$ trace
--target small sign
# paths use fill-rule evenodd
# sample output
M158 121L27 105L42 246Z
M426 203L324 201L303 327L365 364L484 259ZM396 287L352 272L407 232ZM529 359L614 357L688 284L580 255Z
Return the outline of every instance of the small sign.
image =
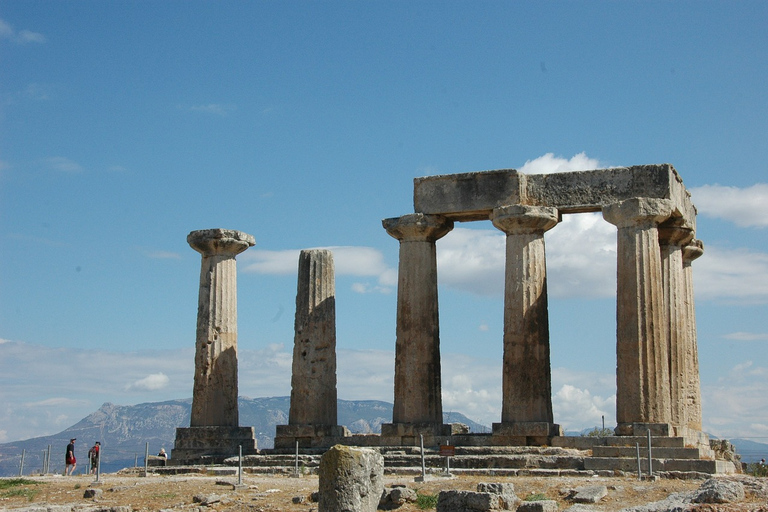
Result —
M455 456L455 446L449 445L444 445L440 446L440 456L448 457L452 457Z

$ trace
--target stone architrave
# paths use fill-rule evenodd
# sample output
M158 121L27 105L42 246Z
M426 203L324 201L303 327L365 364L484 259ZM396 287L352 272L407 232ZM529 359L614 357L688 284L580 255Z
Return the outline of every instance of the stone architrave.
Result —
M686 351L685 355L689 368L685 399L687 407L687 425L690 430L702 431L702 417L700 383L698 355L696 323L692 269L691 262L703 255L704 249L703 242L695 239L683 248L683 280L685 292L686 334Z
M558 223L557 208L514 205L495 208L491 216L494 226L506 233L506 261L505 284L502 424L529 424L538 426L526 434L533 436L544 437L561 434L552 431L553 417L551 397L551 380L545 247L544 233ZM518 435L523 434L522 425L517 425ZM494 424L494 434L502 428Z
M337 425L336 340L334 259L331 250L302 250L299 257L298 284L297 288L295 322L295 332L292 369L292 386L289 419L289 425Z
M384 219L382 223L388 234L400 241L397 307L396 349L393 423L442 425L441 378L439 335L436 247L435 242L453 229L453 222L442 217L415 213L396 218Z
M686 395L690 379L689 374L691 370L687 356L688 332L683 263L683 248L693 237L692 229L676 226L661 225L659 229L659 239L661 254L664 300L669 360L671 424L677 428L687 426L687 414Z
M192 231L187 238L189 245L202 255L196 337L195 374L190 426L238 426L237 331L237 294L236 255L256 244L253 236L239 231L220 229Z
M657 435L669 435L670 409L669 386L669 367L667 337L664 331L664 307L658 225L672 215L672 203L667 199L633 198L603 207L603 217L617 227L617 423L616 434L621 435L637 435L650 429Z

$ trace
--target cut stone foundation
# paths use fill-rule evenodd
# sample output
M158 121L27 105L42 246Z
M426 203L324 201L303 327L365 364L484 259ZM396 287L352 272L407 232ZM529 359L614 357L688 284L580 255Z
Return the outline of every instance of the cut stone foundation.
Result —
M351 433L345 426L333 425L329 426L325 425L276 425L276 435L274 439L274 445L275 449L294 449L298 441L299 448L326 448L338 444L350 444L344 440L350 437Z
M210 426L207 427L199 427L177 428L175 446L171 453L170 465L178 465L208 463L221 463L224 459L238 455L240 446L242 446L244 456L258 453L254 427L232 427Z

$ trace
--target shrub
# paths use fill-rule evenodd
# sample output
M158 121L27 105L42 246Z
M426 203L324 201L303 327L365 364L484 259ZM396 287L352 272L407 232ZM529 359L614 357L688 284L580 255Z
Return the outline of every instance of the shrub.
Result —
M420 510L432 509L436 508L438 499L437 495L426 494L422 494L417 492L416 505Z
M757 463L747 463L746 473L752 476L757 477L768 477L768 465Z
M523 501L529 502L547 500L547 497L542 493L532 493L525 497Z

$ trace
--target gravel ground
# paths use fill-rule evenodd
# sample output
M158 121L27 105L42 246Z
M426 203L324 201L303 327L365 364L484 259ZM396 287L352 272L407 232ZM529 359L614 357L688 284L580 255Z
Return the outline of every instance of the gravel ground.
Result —
M254 475L246 474L243 480L244 488L234 489L237 477L193 476L165 476L151 475L144 477L107 474L100 477L100 485L94 486L94 477L85 475L70 477L57 476L27 477L37 483L0 491L0 509L47 505L96 505L100 508L126 506L135 511L170 509L196 509L201 506L210 511L304 511L317 510L317 504L310 501L310 495L319 488L317 476L310 475L299 478L284 476ZM415 482L413 476L385 476L385 485L389 487L396 484L404 485L422 494L435 495L446 489L475 490L478 482L512 482L518 497L524 498L530 494L541 494L558 501L561 511L572 504L565 499L571 488L589 485L605 485L609 490L608 495L596 505L599 510L614 511L630 506L661 500L674 492L694 490L702 483L697 480L661 480L654 482L640 482L633 478L513 477L464 476L453 478L436 477L426 482ZM86 500L83 493L90 488L101 489L101 495ZM420 510L415 504L407 504L397 509L404 512ZM210 503L201 505L199 497L207 499ZM294 503L294 498L303 498L303 502Z

